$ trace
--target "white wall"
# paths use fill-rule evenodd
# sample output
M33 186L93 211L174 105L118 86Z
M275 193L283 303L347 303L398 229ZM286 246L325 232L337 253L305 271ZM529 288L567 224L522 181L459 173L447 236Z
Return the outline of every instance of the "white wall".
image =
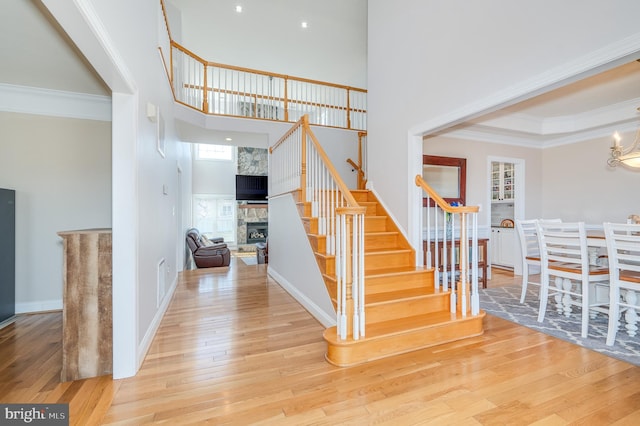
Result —
M236 3L228 1L184 0L168 0L182 11L182 44L191 51L208 61L341 84L366 89L367 70L366 65L367 41L366 36L367 0L287 0L279 1L247 0L240 2L245 10L240 14L235 12ZM302 20L309 21L309 27L305 31L299 26ZM175 20L172 16L171 29L173 34Z
M625 57L640 49L640 33L634 19L640 14L640 3L632 0L619 0L605 3L595 0L517 2L501 0L467 2L462 0L444 2L433 0L412 0L399 3L380 0L369 0L368 5L369 18L368 23L368 131L370 180L403 226L409 223L408 195L417 155L408 148L417 142L410 135L420 135L517 101L572 79L578 74L604 66L607 62Z
M218 194L235 195L235 177L237 173L237 166L236 161L204 160L198 160L194 154L193 165L193 194ZM197 145L192 147L197 150Z
M181 141L196 143L200 142L204 143L220 140L220 134L239 132L250 136L248 142L240 145L261 148L268 148L273 145L292 127L292 123L275 122L264 120L241 119L232 117L210 116L194 112L189 108L177 105L175 111L180 120L178 123ZM357 160L358 131L316 126L310 126L314 134L348 187L355 188L357 177L345 159L349 158Z
M423 148L425 154L467 158L467 205L485 205L490 190L487 163L488 156L509 157L523 159L525 163L525 218L559 217L566 221L584 221L590 224L600 224L605 221L625 222L628 215L640 213L640 200L631 189L637 186L640 179L640 172L622 167L611 168L606 165L612 138L599 138L578 143L541 149L482 142L439 136L424 139ZM486 226L491 222L485 207L479 217L479 224ZM634 133L622 134L625 141L633 141Z
M63 279L63 243L57 232L68 230L111 227L111 123L107 121L86 120L4 112L0 112L0 186L16 190L16 313L62 309Z
M94 0L79 0L72 3L44 0L43 2L112 91L113 107L113 217L114 378L134 375L142 361L168 302L171 288L165 289L164 299L158 299L158 264L164 259L166 282L175 284L183 248L175 245L184 238L184 222L180 215L185 208L184 201L176 197L190 198L186 184L190 182L177 170L190 171L190 154L177 140L173 117L173 98L158 50L160 30L158 16L159 2L150 0L138 2L119 0L105 2ZM147 103L159 106L164 125L165 157L157 151L157 124L147 118Z
M611 168L606 163L610 150L611 138L598 138L580 143L545 149L542 154L543 165L542 174L542 183L544 196L542 205L544 217L559 217L566 221L584 221L589 224L600 224L605 221L624 222L630 214L640 214L640 171L627 169L623 167ZM628 147L634 137L634 133L622 134Z
M541 182L543 177L542 170L543 149L532 148L468 140L442 136L425 138L423 145L423 154L467 158L467 185L466 189L467 205L477 205L482 207L478 218L480 226L490 226L489 206L490 192L490 177L488 173L488 157L505 157L522 159L525 164L525 208L524 213L526 218L542 217L542 195L543 186Z
M311 246L299 216L298 210L290 193L269 200L269 265L268 272L277 282L299 302L320 322L327 327L335 325L335 312L321 274Z

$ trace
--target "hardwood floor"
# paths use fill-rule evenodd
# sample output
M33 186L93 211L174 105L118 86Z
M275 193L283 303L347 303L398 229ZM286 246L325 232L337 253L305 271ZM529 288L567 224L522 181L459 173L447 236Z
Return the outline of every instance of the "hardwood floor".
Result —
M485 319L485 335L351 368L337 368L324 361L326 345L322 339L323 327L266 275L266 265L248 266L234 257L230 267L183 272L171 305L137 377L113 381L109 376L59 384L61 313L20 316L16 322L0 331L0 402L69 403L71 424L81 425L196 424L266 424L289 425L383 424L398 425L429 424L639 424L640 415L640 368L488 315ZM508 284L516 280L511 273L495 270L489 286Z

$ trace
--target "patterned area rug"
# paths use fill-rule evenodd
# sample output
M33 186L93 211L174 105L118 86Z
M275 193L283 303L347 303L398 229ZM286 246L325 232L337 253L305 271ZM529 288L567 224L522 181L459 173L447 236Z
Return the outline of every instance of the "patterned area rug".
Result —
M612 357L640 366L640 334L630 338L624 327L624 318L616 336L615 346L610 347L605 345L608 325L608 315L599 314L595 319L590 319L588 338L583 339L580 334L580 309L575 306L572 315L568 318L556 312L553 297L549 299L544 321L540 324L537 320L538 310L537 286L528 292L524 305L519 303L521 286L506 286L480 290L480 305L487 313L593 350Z

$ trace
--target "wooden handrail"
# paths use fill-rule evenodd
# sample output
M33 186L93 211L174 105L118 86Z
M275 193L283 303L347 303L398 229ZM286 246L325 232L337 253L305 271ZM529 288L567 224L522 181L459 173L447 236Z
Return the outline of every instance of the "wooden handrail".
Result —
M158 47L159 53L160 53L164 71L167 76L169 83L172 80L169 69L167 69L164 55L161 47ZM170 86L174 99L176 99L175 90L172 83L168 85Z
M306 115L302 117L287 131L273 146L269 148L269 152L272 153L276 148L287 140L289 136L294 133L297 129L303 125Z
M170 40L172 40L172 38L169 24L166 11L166 7L164 1L165 0L160 0L162 10L166 28L169 39Z
M227 90L216 88L211 88L204 86L192 84L183 84L183 88L202 90L206 87L206 90L210 92L248 97L256 100L261 99L283 102L287 101L316 107L329 108L342 111L347 111L347 110L360 113L365 113L367 110L359 109L355 109L346 107L301 100L291 99L287 99L282 97L237 91L231 90Z
M207 61L191 51L182 46L173 40L171 38L170 43L171 47L174 47L196 60L204 65L207 65Z
M360 207L359 205L342 179L322 147L319 143L314 133L312 132L308 123L308 115L303 115L303 125L306 129L310 137L315 148L330 174L332 176L350 207ZM358 214L363 214L366 208L362 207L362 212L355 212Z
M367 89L358 88L350 86L310 79L271 72L242 67L208 61L171 39L171 46L174 47L188 55L204 65L211 67L216 67L231 70L256 74L265 76L281 78L285 80L293 80L306 83L315 84L347 90L351 90L360 92L367 93Z
M424 180L421 175L416 175L415 180L416 185L420 187L439 205L441 209L448 213L477 213L479 210L479 206L452 206L447 202L429 185Z

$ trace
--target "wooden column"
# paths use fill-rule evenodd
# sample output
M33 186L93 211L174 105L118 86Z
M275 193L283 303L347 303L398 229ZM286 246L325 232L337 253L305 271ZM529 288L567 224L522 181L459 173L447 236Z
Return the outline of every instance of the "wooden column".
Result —
M63 362L61 376L62 382L112 374L112 236L111 229L88 229L82 230L58 232L64 243L63 288Z

